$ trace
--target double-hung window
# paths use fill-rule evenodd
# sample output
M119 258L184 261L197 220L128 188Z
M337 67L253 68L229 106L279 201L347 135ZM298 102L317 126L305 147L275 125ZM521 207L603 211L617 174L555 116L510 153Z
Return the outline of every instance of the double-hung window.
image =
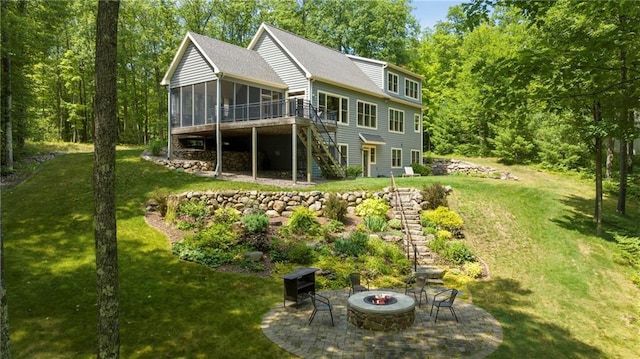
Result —
M420 151L416 150L411 150L411 161L412 165L413 163L422 164Z
M419 97L419 83L415 81L409 79L405 79L405 96L417 100Z
M391 151L391 167L394 168L398 168L402 167L402 149L398 148L392 148Z
M377 128L377 105L370 103L359 101L357 101L357 125L360 127Z
M419 114L414 114L414 132L420 132L421 124L421 115Z
M347 166L348 164L348 144L338 143L337 148L339 152L338 159L339 164L343 166Z
M395 132L404 133L404 111L402 111L390 108L389 111L389 131L391 132Z
M387 77L387 90L390 92L397 94L399 93L399 77L396 73L388 72Z

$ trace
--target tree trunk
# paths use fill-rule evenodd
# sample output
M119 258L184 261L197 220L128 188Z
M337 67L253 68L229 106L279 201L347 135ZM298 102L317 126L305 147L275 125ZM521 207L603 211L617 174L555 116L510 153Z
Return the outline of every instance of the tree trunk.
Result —
M606 165L605 178L609 180L613 178L614 156L615 139L612 137L608 137L606 143L607 143L606 160Z
M97 358L119 358L119 316L117 242L115 197L115 167L117 131L117 94L116 82L117 54L117 32L119 0L100 0L98 4L95 63L96 81L96 108L95 135L94 196L94 229L96 252L97 298L98 321L97 326Z
M633 173L634 157L635 157L634 150L634 139L630 140L627 146L628 150L628 157L627 155L628 161L628 173L631 174Z
M8 306L6 294L4 278L5 278L4 271L4 255L2 230L0 230L0 358L7 359L11 359L8 315ZM2 218L0 213L0 228L2 227Z
M5 171L9 173L13 172L14 161L13 154L12 102L11 66L11 58L7 35L2 35L2 77L3 81L2 92L2 121L4 124L4 128L0 129L4 132L4 156L3 161L5 165ZM8 2L2 1L2 21L3 33L6 26L8 14Z
M595 182L596 190L595 207L594 218L596 222L596 235L600 237L602 230L602 214L603 198L602 175L602 149L603 141L602 136L596 134L595 141ZM599 102L595 102L593 110L593 115L596 128L599 126L602 120L601 110Z

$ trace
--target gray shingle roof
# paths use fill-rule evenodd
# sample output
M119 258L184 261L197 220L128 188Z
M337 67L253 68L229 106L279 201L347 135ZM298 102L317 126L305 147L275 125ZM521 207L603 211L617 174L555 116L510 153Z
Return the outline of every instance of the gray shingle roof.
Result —
M312 77L321 80L326 80L362 90L382 96L385 96L381 89L365 74L344 54L337 51L291 33L263 23L266 30L273 34L276 38L285 48L304 68Z
M257 52L202 35L190 32L189 34L196 44L211 61L219 71L227 75L233 75L239 77L259 80L275 84L285 84L275 72Z

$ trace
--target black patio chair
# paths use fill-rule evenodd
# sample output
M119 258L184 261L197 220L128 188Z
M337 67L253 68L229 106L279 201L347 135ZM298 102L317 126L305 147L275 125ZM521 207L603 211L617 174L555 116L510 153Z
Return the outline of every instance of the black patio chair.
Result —
M427 277L419 276L415 278L415 282L412 284L408 282L405 288L405 294L412 293L415 299L419 302L418 306L421 307L422 296L424 292L426 303L428 303L428 297L425 288L427 284Z
M455 289L448 289L435 294L434 297L430 313L431 317L434 306L437 307L437 310L434 322L437 322L438 314L441 307L449 308L450 311L458 323L457 316L453 308L453 304L456 297L459 291Z
M362 285L362 281L361 279L362 277L360 273L351 273L350 275L349 273L350 287L349 296L356 293L361 292L367 291L369 290L368 281L366 285Z
M331 319L332 326L334 326L334 322L332 314L332 306L329 299L326 297L321 295L314 292L309 292L309 296L311 299L314 308L310 317L309 321L309 325L310 325L318 311L328 311L330 315Z

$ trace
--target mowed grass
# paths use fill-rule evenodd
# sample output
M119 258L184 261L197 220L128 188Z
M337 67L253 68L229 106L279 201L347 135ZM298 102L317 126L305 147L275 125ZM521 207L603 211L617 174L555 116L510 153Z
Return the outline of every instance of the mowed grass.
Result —
M630 282L630 269L616 264L612 229L629 234L640 233L640 205L630 201L628 217L615 216L615 202L608 200L604 239L595 237L591 219L593 186L568 176L554 176L524 167L509 168L522 179L517 182L455 176L441 177L397 178L398 185L418 187L438 181L454 188L449 204L466 220L467 240L491 269L491 279L472 283L466 291L472 302L493 314L503 324L504 342L491 358L556 358L573 357L596 358L635 358L640 347L639 302L640 290ZM171 192L229 189L289 190L201 178L171 171L139 159L140 150L121 150L118 154L117 189L122 358L286 358L290 356L263 336L259 327L263 315L282 300L281 280L215 272L202 266L180 261L172 257L165 237L144 223L144 203L156 188ZM24 184L2 194L3 230L12 348L14 358L94 358L96 318L94 249L92 219L92 153L77 153L54 158ZM321 184L304 190L338 191L357 190L378 191L391 184L389 179L359 179ZM416 353L419 358L429 353Z

